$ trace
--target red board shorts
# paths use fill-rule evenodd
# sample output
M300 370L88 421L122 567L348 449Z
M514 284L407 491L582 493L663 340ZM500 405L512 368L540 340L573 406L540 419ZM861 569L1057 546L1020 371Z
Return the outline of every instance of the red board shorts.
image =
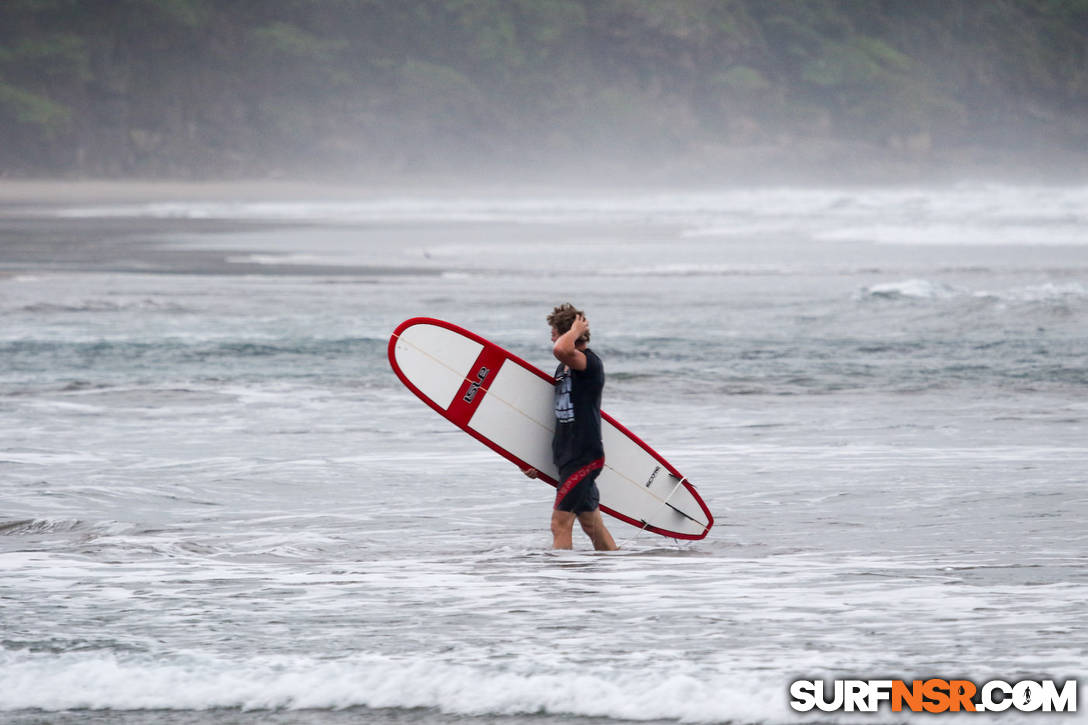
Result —
M595 511L599 506L599 491L595 481L603 468L604 458L597 460L578 469L565 478L558 488L553 509L577 514Z

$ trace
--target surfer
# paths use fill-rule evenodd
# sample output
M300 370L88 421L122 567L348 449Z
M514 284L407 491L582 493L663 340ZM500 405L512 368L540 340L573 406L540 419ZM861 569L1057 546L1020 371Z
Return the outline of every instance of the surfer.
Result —
M573 525L576 518L597 550L614 550L618 548L603 521L599 507L599 493L596 480L604 466L604 454L601 436L601 395L605 379L603 363L598 355L587 346L590 338L589 324L583 312L566 303L555 308L547 319L550 326L554 355L559 361L555 376L555 405L556 425L552 444L553 460L561 473L551 520L554 549L571 549ZM537 478L539 472L529 467L522 472L530 478Z

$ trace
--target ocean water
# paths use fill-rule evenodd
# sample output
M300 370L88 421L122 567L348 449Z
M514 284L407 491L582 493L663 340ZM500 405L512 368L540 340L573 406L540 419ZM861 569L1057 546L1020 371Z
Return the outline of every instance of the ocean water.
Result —
M0 206L0 722L218 723L894 722L926 720L896 713L800 715L789 708L788 683L800 678L1080 679L1081 712L1074 715L982 715L968 722L1084 722L1088 655L1088 188L968 184L935 188L750 189L679 192L438 192L260 202L200 200ZM553 493L438 417L398 383L385 358L389 334L401 320L422 314L456 321L548 369L552 363L546 313L568 299L585 309L608 374L604 408L667 457L698 489L717 519L705 541L676 542L609 520L621 551L597 554L577 531L574 552L552 552L547 528Z

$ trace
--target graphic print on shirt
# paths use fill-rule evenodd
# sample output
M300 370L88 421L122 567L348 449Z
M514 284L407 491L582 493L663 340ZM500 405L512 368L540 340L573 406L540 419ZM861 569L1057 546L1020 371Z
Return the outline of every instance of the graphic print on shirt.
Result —
M571 390L572 380L569 371L562 374L557 383L555 399L555 414L556 418L559 423L569 423L575 421L574 408L571 396Z

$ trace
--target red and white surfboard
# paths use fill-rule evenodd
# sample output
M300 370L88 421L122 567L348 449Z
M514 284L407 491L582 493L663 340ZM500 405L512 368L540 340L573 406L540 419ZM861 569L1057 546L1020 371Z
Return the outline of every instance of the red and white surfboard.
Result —
M545 481L556 487L558 473L552 461L551 443L554 426L554 377L485 339L448 322L430 318L412 318L398 325L390 340L387 353L393 369L403 383L434 410L473 437L522 468L534 467ZM602 434L606 464L598 479L601 510L636 527L672 538L703 539L713 525L713 516L692 485L659 454L608 415L602 411Z

